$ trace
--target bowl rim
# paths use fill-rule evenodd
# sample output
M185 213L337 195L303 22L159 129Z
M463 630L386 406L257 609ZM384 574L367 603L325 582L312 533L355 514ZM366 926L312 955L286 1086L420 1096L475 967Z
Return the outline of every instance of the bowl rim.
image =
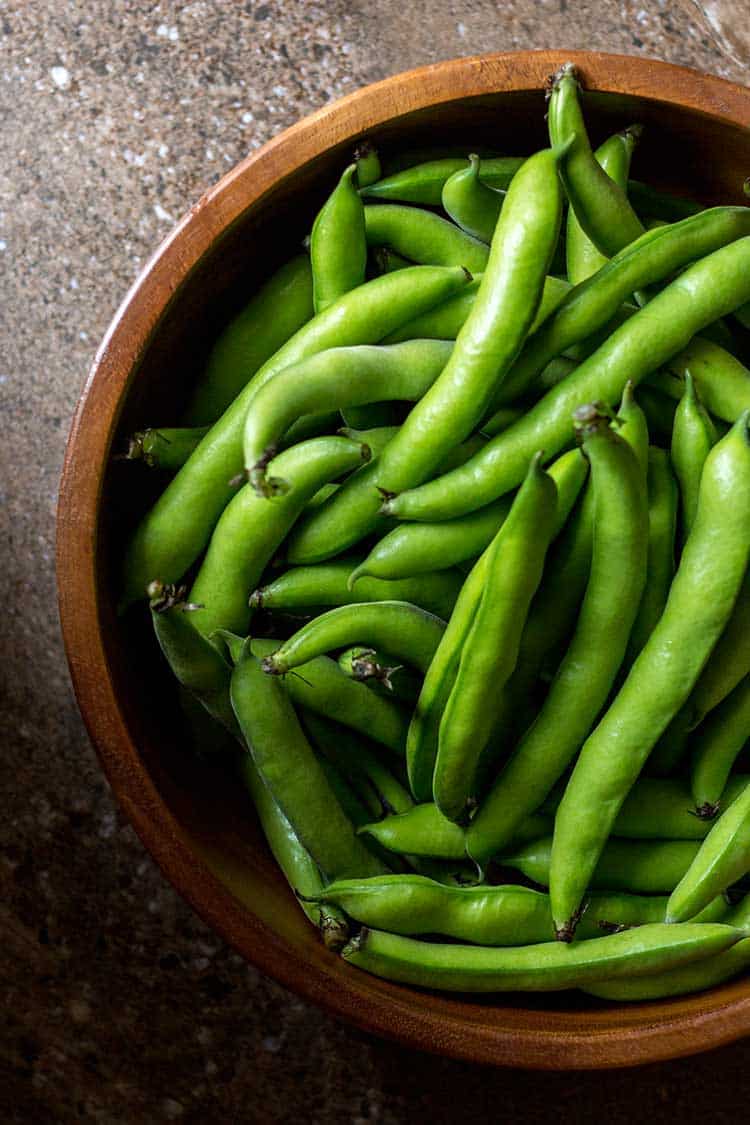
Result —
M582 68L587 89L650 99L750 127L750 89L689 68L641 57L582 51L521 51L464 57L423 66L371 84L306 116L250 154L200 197L154 252L126 294L97 351L77 405L66 448L58 502L57 567L59 609L64 644L76 697L87 729L118 802L165 876L206 922L260 970L328 1012L360 1028L412 1047L471 1061L537 1069L595 1069L658 1061L720 1046L750 1032L750 986L726 996L727 988L682 1001L588 1011L582 1027L581 1013L475 1006L376 980L330 956L330 968L312 967L241 903L196 854L154 784L130 735L114 683L102 636L101 594L96 567L98 515L105 466L127 386L169 301L217 237L284 177L335 145L354 142L391 121L446 102L501 92L536 91L568 59Z

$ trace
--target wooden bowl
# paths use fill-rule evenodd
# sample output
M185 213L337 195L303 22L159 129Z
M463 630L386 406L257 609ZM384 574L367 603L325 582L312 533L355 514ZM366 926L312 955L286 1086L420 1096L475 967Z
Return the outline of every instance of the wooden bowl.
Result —
M362 1028L432 1052L497 1064L554 1069L629 1066L712 1048L750 1032L750 979L741 979L698 996L630 1006L606 1006L570 993L559 996L504 995L489 999L432 994L394 985L359 972L325 949L301 913L260 838L248 801L222 769L196 764L179 749L183 736L174 689L139 613L121 622L114 614L117 566L125 532L148 501L153 482L135 467L112 464L109 453L125 432L144 424L173 424L187 387L200 371L211 339L257 284L296 248L355 143L367 136L386 154L400 148L456 142L469 149L482 142L507 152L529 152L545 144L544 80L569 57L580 67L587 90L585 111L594 139L636 120L646 126L634 173L713 202L742 202L741 185L750 168L750 90L696 72L639 58L570 52L524 52L473 57L431 65L370 86L300 121L238 165L201 198L158 249L127 295L97 353L74 419L67 449L59 503L58 566L61 619L71 672L83 716L119 802L165 874L208 923L260 969L322 1008Z

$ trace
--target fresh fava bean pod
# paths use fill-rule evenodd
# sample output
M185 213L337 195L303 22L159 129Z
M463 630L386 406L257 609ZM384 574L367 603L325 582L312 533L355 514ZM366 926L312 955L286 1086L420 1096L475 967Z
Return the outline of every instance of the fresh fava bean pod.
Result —
M580 748L606 701L621 664L646 580L648 539L648 515L646 491L641 466L629 445L610 428L610 419L594 406L577 410L575 420L584 453L590 462L590 479L594 506L592 557L590 573L575 632L540 711L494 783L467 832L467 850L480 867L509 844L522 820L539 807Z
M619 253L595 274L572 288L551 315L531 336L496 396L498 402L510 400L532 386L553 358L571 349L595 340L598 347L618 327L633 316L638 309L628 303L632 292L664 281L690 263L750 233L750 207L716 207L679 223L648 232ZM729 377L733 386L741 380L738 373Z
M223 331L211 350L205 370L195 386L183 422L189 426L212 424L218 419L253 376L289 339L313 317L312 273L308 254L300 254L281 266Z
M665 362L663 370L649 380L653 386L678 400L683 397L685 376L689 370L703 404L713 417L732 423L747 406L750 384L750 370L733 355L716 343L703 337L695 337L685 349Z
M349 605L355 602L403 601L411 603L446 620L450 615L463 581L459 570L447 569L394 581L374 577L361 579L355 587L349 582L358 569L357 560L344 559L307 566L290 568L253 593L250 600L251 607L269 610L292 611L329 606Z
M352 573L351 581L358 591L368 576L382 578L415 576L431 570L431 560L442 566L452 566L460 562L478 557L490 543L506 518L512 503L512 497L504 497L488 507L444 523L416 523L399 525L377 542L368 555ZM565 525L586 478L587 462L578 450L570 450L551 465L548 471L557 488L556 517L552 537L556 537Z
M247 410L257 389L286 366L331 347L373 343L468 283L465 270L434 267L414 267L373 280L345 295L306 324L263 365L217 421L138 526L125 555L123 577L122 607L144 597L147 584L155 578L167 582L179 581L204 548L221 513L234 494L230 481L242 470L242 436Z
M371 808L374 802L376 816L385 812L404 812L412 808L413 802L408 791L380 759L373 744L356 735L339 723L306 709L301 709L302 724L316 746L325 748L325 752L330 755L353 786Z
M670 922L683 922L699 913L715 895L720 894L738 879L750 870L750 791L746 788L733 802L707 835L689 869L672 893L668 904L666 920Z
M554 933L548 895L519 885L446 886L420 875L394 874L361 879L340 880L329 885L314 897L317 904L336 908L361 925L405 936L436 934L483 946L517 946L550 941ZM620 928L664 921L667 899L659 896L638 896L612 893L591 896L581 926L580 938L593 938Z
M485 414L495 386L499 384L522 345L541 298L542 288L559 230L562 202L556 171L558 153L546 149L530 158L515 176L493 237L490 256L475 302L443 372L411 412L402 427L380 458L376 484L390 493L427 478L438 466L448 451L471 432Z
M266 470L275 453L279 440L297 419L313 412L344 409L350 405L382 402L387 399L415 400L422 396L442 371L452 352L451 342L435 340L414 340L389 347L364 345L326 350L284 369L258 391L249 408L243 432L244 459L251 484L260 495L274 495L274 485Z
M317 511L309 513L295 528L287 541L286 558L290 563L306 564L324 561L345 551L361 540L366 533L380 529L388 530L388 525L378 514L381 496L377 483L377 457L373 456L372 460L344 483L334 496ZM475 435L451 449L441 464L441 468L454 467L469 459L486 441L479 435Z
M579 284L600 269L608 260L596 247L584 232L576 216L574 207L570 207L567 218L566 241L566 261L568 280L574 285ZM631 157L641 131L640 126L633 126L615 134L607 139L594 154L596 160L603 170L621 189L626 190Z
M404 325L384 339L383 343L389 344L420 338L455 340L468 317L474 303L483 275L475 275L473 281L460 293ZM535 332L554 312L570 290L570 285L563 279L547 275L538 309L529 329L529 335Z
M464 583L438 648L426 672L421 692L413 712L407 736L406 757L409 783L412 793L418 802L432 801L432 784L441 719L456 677L461 651L470 630L483 591L490 548L488 547L473 567Z
M369 834L383 847L396 854L413 855L451 860L460 860L466 857L466 831L461 826L445 817L434 803L425 802L397 815L387 816L362 828L360 832ZM552 826L552 818L539 812L529 817L520 825L513 846L518 848L530 841L536 841L550 833Z
M333 720L385 747L397 755L403 755L409 721L408 712L394 700L374 693L366 685L348 678L335 661L324 655L302 665L284 679L284 688L294 704ZM226 645L234 664L240 659L244 638L220 630L212 639ZM279 640L253 638L250 643L253 655L260 661L279 648Z
M142 460L149 468L160 469L175 472L184 464L208 431L208 427L184 427L180 428L150 428L135 432L129 440L127 452L124 456L124 460Z
M462 992L557 991L605 980L674 968L728 949L742 937L740 930L720 924L687 924L678 928L654 922L603 937L577 942L569 946L555 942L508 948L496 948L427 942L365 928L342 949L342 955L347 962L380 977L420 987Z
M325 945L334 950L340 950L346 942L350 931L344 917L337 908L311 901L315 895L322 893L324 885L320 869L300 842L290 823L279 807L266 784L261 778L249 753L243 753L237 757L237 768L240 779L250 796L267 842L272 854L298 898L301 907L310 920L320 929Z
M469 162L465 156L450 156L416 164L406 167L383 179L362 189L361 193L364 198L390 202L400 202L430 206L440 206L445 185L450 177L467 168ZM515 174L525 161L526 157L481 157L479 171L481 181L489 187L500 190L506 190Z
M263 673L259 662L246 643L239 661L233 670L230 690L233 709L258 771L301 843L328 878L384 873L384 866L359 840L337 801L296 717L293 707L281 684Z
M645 584L628 642L625 663L628 667L644 646L660 618L666 604L675 568L675 540L678 504L678 490L667 452L654 446L648 449L648 552Z
M365 139L357 145L353 155L357 174L357 181L360 191L367 188L381 179L381 165L378 152L370 142Z
M673 719L655 748L648 765L650 770L659 776L669 775L686 752L689 732L696 728L710 712L722 702L750 672L750 573L746 573L730 617L705 666L688 700Z
M556 172L557 154L546 150L529 159L512 183L490 250L490 258L475 302L443 372L415 407L380 459L357 496L356 518L351 519L345 542L339 539L339 549L344 549L367 533L377 521L381 490L392 492L427 478L451 450L470 433L485 413L493 389L517 354L536 311L559 228L562 200ZM349 493L335 497L335 505L349 504L350 517L354 510Z
M270 501L258 496L249 483L241 487L220 518L191 590L190 599L203 607L195 616L195 626L206 635L220 628L242 633L246 630L250 615L249 598L264 570L307 503L324 483L354 469L369 457L369 448L342 437L318 437L293 447L274 459L271 466L281 478L292 482L286 492Z
M680 351L700 330L747 299L750 292L750 238L744 236L693 264L622 326L568 378L550 390L526 415L492 440L462 467L384 502L382 512L403 519L433 520L453 518L491 502L520 483L532 453L541 448L553 458L569 441L569 417L580 402L601 400L611 405L619 398L628 379L636 384Z
M588 481L585 490L546 563L544 579L532 603L521 640L517 667L508 686L509 693L517 705L529 696L547 666L557 669L575 625L576 617L583 599L590 572L594 514L593 492ZM645 480L648 436L645 418L632 394L632 388L627 383L616 417L619 436L631 446L641 467ZM534 715L524 716L525 725L529 724ZM523 733L523 722L517 732Z
M588 987L583 991L602 999L620 1002L650 1000L698 992L714 987L736 976L750 964L750 939L745 937L736 944L718 955L707 957L683 967L644 976L604 982ZM750 896L748 896L727 914L722 921L747 935L750 924Z
M596 864L588 877L587 890L606 890L645 894L670 894L686 873L698 852L701 842L694 840L650 840L610 838L605 845ZM542 886L549 887L552 880L553 838L548 836L511 848L509 853L498 857L498 862L519 871L525 876Z
M556 924L564 941L571 938L576 915L593 869L610 833L619 808L642 769L658 737L685 702L728 619L745 573L750 553L750 522L745 518L750 498L750 439L748 435L750 412L743 414L726 437L714 447L705 463L695 523L686 543L664 613L605 715L584 744L556 815L550 889ZM619 747L616 756L610 752L613 738Z
M488 744L505 702L502 689L515 667L521 634L532 598L541 579L546 552L555 520L556 487L536 457L507 517L487 551L484 588L460 655L455 677L440 724L432 786L435 803L446 816L457 821L466 815L469 800L475 796L476 772L480 757Z
M691 785L693 800L699 817L709 819L716 815L720 805L727 800L724 796L730 773L740 752L750 736L750 677L746 677L738 685L695 732L690 743L692 759L691 774Z
M603 255L610 257L640 236L644 229L621 186L605 172L596 159L590 145L579 101L579 84L577 71L573 64L567 62L552 79L547 116L550 139L553 146L574 139L561 161L560 172L571 207L585 234Z
M487 186L479 177L480 159L476 154L471 154L468 167L455 172L446 182L442 191L441 200L443 208L453 221L467 233L487 243L491 242L504 199L504 193Z
M454 224L432 212L413 207L406 207L396 204L382 205L372 204L364 208L367 243L371 246L385 245L410 261L433 266L461 266L472 273L481 273L486 267L489 252L486 244L467 234Z
M365 234L364 208L356 187L357 167L354 162L345 169L338 184L316 217L310 237L310 257L312 270L314 311L317 315L340 297L364 283L367 258L367 245Z
M413 801L408 792L379 759L376 752L339 725L305 710L302 715L303 725L317 748L335 762L340 772L368 806L375 802L379 814L384 811L405 812L413 807ZM363 835L364 842L389 866L395 870L407 866L421 875L448 885L455 885L457 880L462 884L472 882L475 876L469 865L460 855L456 861L448 862L415 855L397 855L384 849L371 834Z
M172 672L180 684L199 700L207 712L231 733L241 739L229 698L230 667L217 648L194 627L191 620L199 609L188 602L186 588L166 585L154 580L148 588L149 604L155 636Z
M670 453L671 460L680 488L683 537L688 535L694 521L697 508L701 476L706 458L717 439L716 430L700 400L689 370L685 378L685 390L675 412Z
M263 661L263 670L272 675L283 675L302 664L324 653L346 647L356 642L366 644L389 651L409 665L423 672L428 668L445 630L445 621L407 602L385 601L373 603L360 603L335 608L310 621Z
M613 836L629 839L654 840L701 840L708 834L710 823L697 816L687 780L682 778L663 778L639 777L620 808L613 827ZM744 790L750 780L747 774L737 774L730 778L725 790L723 804L718 813ZM564 789L556 789L542 807L543 813L553 815Z

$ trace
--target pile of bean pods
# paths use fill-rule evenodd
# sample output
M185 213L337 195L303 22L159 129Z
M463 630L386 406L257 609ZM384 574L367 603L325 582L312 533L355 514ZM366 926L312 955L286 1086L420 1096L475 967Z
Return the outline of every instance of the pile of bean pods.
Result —
M164 473L166 486L131 538L124 562L123 607L148 596L156 638L179 684L201 747L222 752L251 797L275 859L331 950L365 971L417 986L466 992L579 988L606 1000L646 999L705 989L750 965L750 902L742 882L750 870L750 776L740 768L750 715L750 207L704 207L629 178L640 129L633 126L590 148L576 70L567 64L549 84L549 148L525 158L447 151L401 156L384 169L372 147L360 147L315 218L304 251L276 271L220 336L176 428L147 430L132 438L128 455Z

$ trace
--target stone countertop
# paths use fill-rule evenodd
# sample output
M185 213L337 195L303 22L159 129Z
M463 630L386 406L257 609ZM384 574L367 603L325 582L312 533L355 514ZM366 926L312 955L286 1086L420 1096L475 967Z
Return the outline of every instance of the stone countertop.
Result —
M556 1118L569 1121L734 1120L741 1093L749 1093L750 1043L733 1045L712 1055L631 1071L590 1075L496 1072L408 1051L344 1027L258 974L214 936L167 884L115 806L72 699L57 626L53 564L54 509L65 436L86 369L118 302L155 245L203 190L243 156L302 115L366 83L416 65L467 53L534 47L581 47L655 56L744 81L741 34L719 41L720 9L711 5L711 26L689 2L531 0L397 3L392 0L152 3L141 0L5 0L0 6L3 161L0 173L2 480L2 559L5 593L2 616L4 768L0 841L0 971L6 1011L0 1058L0 1113L5 1122L261 1122L478 1122L498 1117L529 1123Z

